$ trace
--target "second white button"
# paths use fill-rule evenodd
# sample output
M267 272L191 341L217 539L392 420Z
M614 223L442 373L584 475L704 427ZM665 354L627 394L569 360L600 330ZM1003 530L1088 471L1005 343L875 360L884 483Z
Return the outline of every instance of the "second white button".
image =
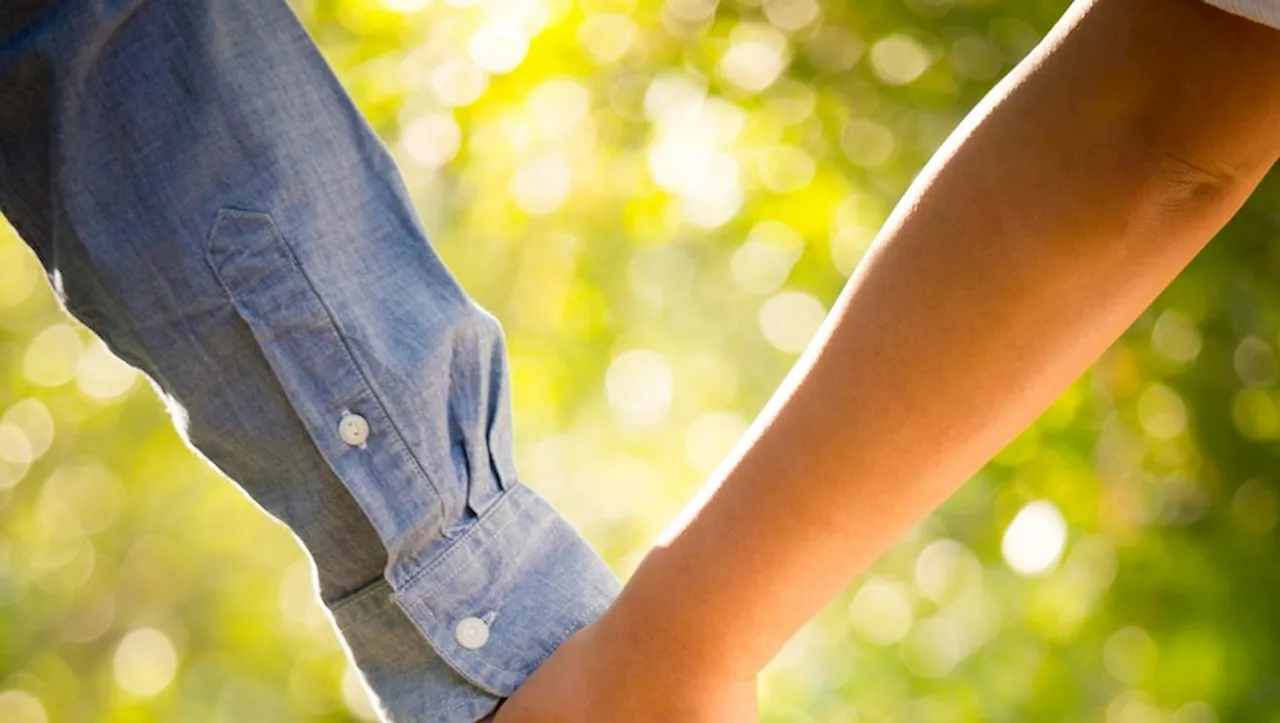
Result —
M351 446L361 446L368 438L370 429L368 421L362 416L355 414L347 414L341 420L339 426L340 436L345 443Z
M465 617L458 622L455 629L455 638L462 647L470 649L477 649L481 647L487 642L489 635L489 626L482 620L475 617Z

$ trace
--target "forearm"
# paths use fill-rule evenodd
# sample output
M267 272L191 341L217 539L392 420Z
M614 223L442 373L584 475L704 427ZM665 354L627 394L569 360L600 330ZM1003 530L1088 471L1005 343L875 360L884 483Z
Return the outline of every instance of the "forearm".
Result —
M1116 338L1235 212L1280 152L1280 36L1186 0L1104 0L1076 8L1046 43L999 87L922 173L839 298L825 326L732 459L686 512L693 519L645 559L604 621L646 655L739 676L754 675L795 631L906 530L936 506L1034 418ZM1247 80L1231 76L1232 68L1249 68Z

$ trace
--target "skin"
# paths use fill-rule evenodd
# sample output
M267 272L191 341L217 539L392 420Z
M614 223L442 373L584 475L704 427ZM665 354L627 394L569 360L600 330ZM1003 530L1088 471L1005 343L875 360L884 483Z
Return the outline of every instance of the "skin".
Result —
M912 185L833 307L825 325L735 452L636 570L609 612L564 643L496 713L495 723L740 723L757 719L755 676L791 636L907 530L935 508L1030 423L1120 335L1239 208L1280 154L1280 32L1191 0L1093 0L1077 2L1050 36L977 107Z

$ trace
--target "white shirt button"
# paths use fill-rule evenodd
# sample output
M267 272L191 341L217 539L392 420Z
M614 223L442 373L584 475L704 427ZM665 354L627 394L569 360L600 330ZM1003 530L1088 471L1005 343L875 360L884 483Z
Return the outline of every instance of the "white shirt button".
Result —
M342 440L350 446L361 446L368 438L370 430L368 421L362 416L355 414L346 414L339 423L339 433Z
M455 638L462 647L470 649L478 649L486 643L489 637L489 626L482 620L476 617L465 617L458 622L455 629Z

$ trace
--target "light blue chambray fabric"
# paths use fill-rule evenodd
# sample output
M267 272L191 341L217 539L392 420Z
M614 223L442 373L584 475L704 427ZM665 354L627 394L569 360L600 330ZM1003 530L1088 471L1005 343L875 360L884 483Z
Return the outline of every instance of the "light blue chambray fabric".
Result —
M351 102L284 0L0 0L0 209L49 270L69 311L100 335L118 355L147 372L185 414L184 432L195 447L298 536L315 561L320 595L355 663L383 705L386 720L402 723L476 722L513 691L567 636L596 619L618 593L619 582L606 565L544 499L521 481L513 465L508 372L500 325L467 296L430 247L389 154ZM455 630L465 617L487 623L488 639L479 647ZM339 423L356 416L367 422L367 438L344 432Z

